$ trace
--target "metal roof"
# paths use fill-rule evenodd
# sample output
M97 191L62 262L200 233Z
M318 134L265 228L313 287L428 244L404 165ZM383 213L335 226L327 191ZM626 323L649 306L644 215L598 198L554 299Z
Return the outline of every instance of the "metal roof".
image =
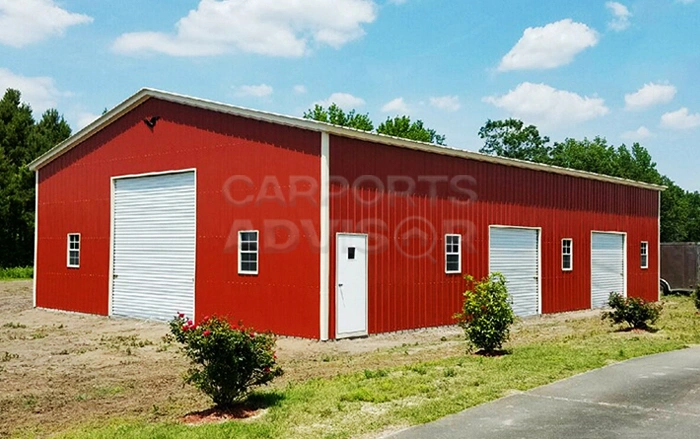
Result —
M632 180L515 159L493 156L452 147L437 145L368 132L307 119L256 110L149 88L144 88L109 111L90 124L30 163L29 168L34 172L95 134L117 119L151 98L227 114L319 132L326 132L337 136L348 137L391 146L503 165L588 179L661 191L666 187Z

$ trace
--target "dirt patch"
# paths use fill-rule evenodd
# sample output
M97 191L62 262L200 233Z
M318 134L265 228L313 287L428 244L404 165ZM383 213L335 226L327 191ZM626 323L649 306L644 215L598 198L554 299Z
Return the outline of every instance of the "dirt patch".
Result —
M183 417L182 422L188 425L197 425L215 423L219 423L233 420L252 419L258 418L264 414L266 410L265 409L248 407L244 405L240 405L229 409L222 409L212 408L201 411L189 413Z

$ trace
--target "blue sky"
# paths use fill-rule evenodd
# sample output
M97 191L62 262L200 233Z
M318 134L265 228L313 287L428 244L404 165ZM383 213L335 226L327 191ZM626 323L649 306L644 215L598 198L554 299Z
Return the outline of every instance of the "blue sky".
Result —
M700 190L698 174L700 119L700 0L567 1L341 0L122 0L118 3L89 0L0 0L0 89L19 88L36 113L55 106L76 130L145 86L253 108L299 116L314 103L335 101L345 108L368 113L377 124L388 116L407 114L446 135L448 145L475 151L482 147L477 132L487 119L519 117L554 139L605 136L611 144L639 142L649 149L659 168L686 189Z

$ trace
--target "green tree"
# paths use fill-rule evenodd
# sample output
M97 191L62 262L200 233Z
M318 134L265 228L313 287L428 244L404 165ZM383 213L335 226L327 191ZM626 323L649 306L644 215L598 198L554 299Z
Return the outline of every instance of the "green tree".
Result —
M322 106L317 104L311 109L304 113L304 118L333 124L365 131L374 131L374 126L368 114L358 114L355 110L345 113L337 104L333 103L327 109Z
M520 120L509 119L504 121L487 121L486 125L480 129L479 136L486 141L480 152L521 159L563 167L667 186L661 197L661 238L663 242L684 241L700 241L700 194L688 192L678 186L669 178L660 174L648 150L638 143L628 147L624 144L617 147L608 144L606 138L596 137L592 140L585 138L581 140L568 138L561 142L555 142L551 148L547 146L549 139L540 135L536 127L531 125L526 127Z
M548 145L550 138L541 136L537 128L533 125L525 126L522 121L513 118L505 120L487 120L486 124L480 129L478 135L485 143L479 152L500 156L543 163L548 162L551 149Z
M411 121L410 116L397 116L393 118L389 118L377 127L377 133L418 141L443 145L445 144L445 136L438 134L435 130L425 127L422 120Z
M443 145L445 144L445 136L437 133L435 130L425 127L423 122L419 120L412 122L409 116L397 116L393 118L389 118L377 127L376 132L387 135L418 141ZM360 114L353 110L347 113L334 103L327 108L317 104L303 114L304 118L356 129L371 132L375 131L373 123L368 114Z
M18 90L8 89L0 102L0 239L2 251L0 251L0 266L4 267L30 265L33 259L35 182L33 173L27 168L27 164L35 158L69 136L71 131L69 126L56 110L46 110L38 124L33 118L31 107L21 102L21 94Z

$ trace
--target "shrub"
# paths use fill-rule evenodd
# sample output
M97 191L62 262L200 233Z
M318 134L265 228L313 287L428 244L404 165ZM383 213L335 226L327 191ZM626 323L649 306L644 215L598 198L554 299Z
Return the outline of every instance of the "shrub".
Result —
M695 306L698 311L700 311L700 285L697 285L692 294L692 298Z
M0 279L31 279L33 276L33 267L29 266L27 267L18 267L0 268Z
M274 352L275 339L274 335L254 332L251 328L239 327L230 324L224 319L216 317L206 317L197 325L180 313L170 322L171 331L176 340L184 345L183 349L186 355L191 361L192 367L185 373L185 381L198 388L210 397L218 407L227 407L243 399L251 387L266 384L284 372L276 363L276 356Z
M647 329L657 321L660 315L663 305L652 302L648 302L641 298L633 297L625 298L619 293L614 292L609 295L608 305L613 309L603 313L602 319L610 319L614 324L627 323L630 328L639 329Z
M473 277L468 274L465 278L472 288L464 293L463 311L455 316L463 329L470 344L488 353L492 353L496 350L501 348L504 342L508 340L510 327L514 321L515 317L511 305L511 300L507 290L505 277L499 273L493 273L480 281L475 281Z

